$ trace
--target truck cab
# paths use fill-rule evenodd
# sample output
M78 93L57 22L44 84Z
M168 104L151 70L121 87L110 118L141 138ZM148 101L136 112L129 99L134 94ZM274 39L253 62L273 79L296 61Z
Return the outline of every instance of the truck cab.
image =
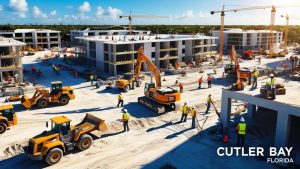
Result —
M13 126L17 124L17 116L12 105L10 104L11 105L6 105L0 106L0 134L4 133L7 129L9 127Z
M141 83L141 81L140 80L136 81L133 73L125 73L123 77L120 79L116 81L115 86L121 90L126 93L127 92L131 89L134 89L135 87L139 87Z

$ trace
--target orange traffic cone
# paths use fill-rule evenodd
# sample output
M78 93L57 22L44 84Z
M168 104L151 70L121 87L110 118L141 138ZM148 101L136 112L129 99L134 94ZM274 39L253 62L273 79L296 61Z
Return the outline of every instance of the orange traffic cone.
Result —
M226 135L224 135L223 141L224 143L228 143L228 136Z

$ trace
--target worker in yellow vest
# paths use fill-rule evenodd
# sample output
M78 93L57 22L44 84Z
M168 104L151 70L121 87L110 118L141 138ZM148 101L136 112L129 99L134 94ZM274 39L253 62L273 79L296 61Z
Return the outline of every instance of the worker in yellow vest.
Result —
M192 118L192 128L195 128L196 116L196 111L195 106L192 106L191 110L190 111Z
M91 74L90 77L91 87L93 84L94 76Z
M211 97L211 94L209 94L207 98L207 108L205 114L208 114L211 106L212 103L213 105L213 101Z
M252 88L257 88L257 81L259 74L258 70L255 68L253 74L254 79L253 80Z
M237 146L241 146L243 147L245 142L246 126L247 126L245 122L245 119L242 117L241 116L240 123L236 126L236 130L238 133L237 142Z
M124 109L123 112L122 119L124 128L124 132L129 131L129 127L128 123L129 121L130 115L127 110L128 109Z
M270 91L271 89L271 99L274 100L276 99L276 89L275 84L276 80L273 74L270 74L270 79L271 80L267 81L267 85L269 89Z
M123 106L123 101L124 103L123 98L122 91L118 96L118 102L117 107L119 107L120 103L122 108Z
M188 108L187 103L186 101L182 107L182 114L180 122L186 122L188 113Z

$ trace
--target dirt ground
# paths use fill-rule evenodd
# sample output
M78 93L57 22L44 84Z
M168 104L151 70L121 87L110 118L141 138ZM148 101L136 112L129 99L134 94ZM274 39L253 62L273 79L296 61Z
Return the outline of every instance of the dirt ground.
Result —
M161 115L157 115L146 108L137 104L137 97L143 95L143 86L124 94L125 101L124 106L132 116L130 123L130 132L122 133L123 127L121 121L122 114L121 109L116 107L117 103L117 95L121 92L117 89L106 90L104 87L97 89L84 79L80 78L75 78L72 73L65 71L61 71L60 75L56 75L48 64L36 61L37 57L42 56L47 52L39 52L33 56L26 56L22 59L25 69L29 69L33 63L43 73L39 78L34 78L30 72L25 75L27 79L44 85L49 87L51 81L61 80L64 85L72 86L75 90L76 100L71 100L69 104L63 107L54 105L48 108L42 109L33 108L27 111L19 102L13 102L18 118L18 124L0 136L0 168L98 168L102 169L119 168L159 168L167 163L169 163L179 168L218 168L221 166L224 168L240 167L247 168L273 168L273 166L254 158L240 158L236 157L230 158L221 158L216 155L216 148L223 143L214 141L212 136L208 134L208 130L217 124L218 118L212 109L209 116L204 116L203 113L206 108L205 104L208 94L212 94L212 98L216 101L216 106L220 110L221 89L229 86L225 79L222 79L223 68L217 69L217 74L213 76L213 88L207 89L207 83L203 83L204 89L198 90L197 81L200 76L199 72L189 74L185 77L180 77L177 75L163 77L166 81L162 82L163 86L172 86L177 79L184 84L184 92L181 97L182 99L179 105L186 101L190 105L196 105L198 113L197 117L201 128L201 133L196 129L191 129L191 118L190 115L186 123L178 123L181 115L180 110ZM49 120L52 116L63 115L69 117L74 125L80 122L84 117L87 112L105 120L109 128L105 133L95 132L94 142L90 149L80 152L75 150L65 155L58 164L50 167L43 162L32 161L25 156L22 148L30 138L46 130L45 122ZM282 81L286 84L288 91L286 96L278 96L278 100L292 104L299 104L299 99L297 99L297 92L291 91L299 91L299 82L290 81L283 78L278 78L278 81ZM278 65L283 58L275 59L262 59L262 65L274 66ZM252 61L245 61L240 65L253 67L257 65L256 59ZM258 93L260 90L253 90L248 87L244 91L253 94ZM205 79L207 73L212 73L212 70L206 70L203 74ZM260 78L259 85L265 82L267 78ZM0 98L0 101L4 103L5 98ZM150 80L147 78L143 83ZM247 166L243 165L247 162Z

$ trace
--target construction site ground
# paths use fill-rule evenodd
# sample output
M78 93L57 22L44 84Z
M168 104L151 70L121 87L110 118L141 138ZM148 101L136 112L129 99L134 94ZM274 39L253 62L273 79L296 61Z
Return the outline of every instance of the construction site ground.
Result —
M220 111L221 88L229 88L229 83L222 76L223 68L217 69L217 74L213 74L214 78L212 88L207 89L207 82L202 85L203 89L197 89L197 83L200 73L192 73L183 78L178 75L161 77L166 80L162 82L163 86L173 86L178 89L174 84L177 78L184 86L184 92L181 96L183 100L177 105L182 105L186 101L190 106L195 104L198 112L197 117L200 127L191 130L191 116L189 115L186 123L178 123L181 116L180 110L158 115L137 103L137 97L143 96L143 84L151 78L146 78L141 87L124 94L124 107L128 110L132 117L130 121L130 132L122 133L123 127L121 122L122 108L117 108L117 96L120 91L115 88L108 90L103 86L98 90L83 78L75 78L73 72L60 71L60 75L56 75L48 64L35 61L39 57L44 56L45 52L38 52L33 56L26 56L22 58L25 69L29 70L33 63L42 73L40 77L34 78L30 71L25 75L26 79L49 87L51 81L61 80L64 85L72 86L75 91L76 98L64 107L53 105L44 109L33 108L27 111L19 102L13 102L18 118L18 124L0 136L0 168L98 168L102 169L119 168L159 168L168 163L178 168L208 168L234 168L276 168L275 166L253 157L219 157L216 150L220 146L229 146L235 144L235 137L230 139L229 145L215 140L209 131L216 127L218 117L212 108L208 116L203 115L206 108L206 99L209 93L216 102L216 107ZM63 115L69 117L74 125L80 122L84 117L86 113L90 113L105 120L109 129L106 133L95 132L94 142L90 149L83 151L72 151L64 156L59 163L53 166L48 166L42 161L38 162L28 159L23 152L22 146L27 145L28 139L42 132L47 129L45 124L52 116ZM278 101L299 105L299 94L300 82L292 81L285 77L277 77L278 81L285 83L288 94L276 97ZM286 58L267 59L263 58L260 66L267 65L271 67L277 66ZM259 88L268 78L260 77L258 85L258 89L254 90L249 86L243 91L254 95L259 93ZM241 62L241 67L252 67L257 66L257 60ZM243 103L235 102L233 110L243 109ZM207 72L212 74L213 70L206 70L203 74L205 80ZM0 102L4 103L5 98L0 98Z

